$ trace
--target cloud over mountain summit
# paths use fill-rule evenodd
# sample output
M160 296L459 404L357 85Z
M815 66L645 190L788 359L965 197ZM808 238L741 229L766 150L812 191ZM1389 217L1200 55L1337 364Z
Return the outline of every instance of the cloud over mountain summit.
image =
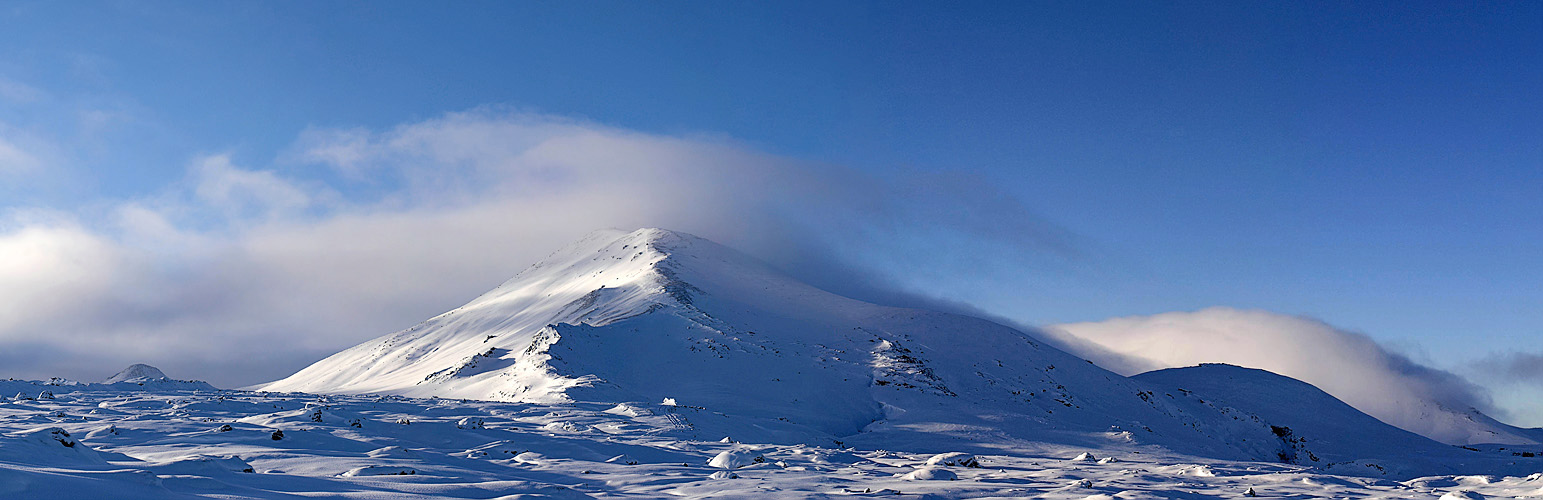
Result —
M0 319L0 344L6 352L34 353L6 360L15 376L105 378L81 366L115 366L146 360L179 373L205 373L216 385L242 385L281 376L336 349L433 315L516 273L555 246L598 228L674 227L740 248L822 288L879 302L961 308L904 292L863 262L923 260L935 272L978 268L978 257L1010 264L1033 254L1068 256L1077 253L1076 236L1034 214L1024 203L966 175L916 174L880 178L843 167L775 155L723 137L642 133L573 119L481 107L384 130L314 128L302 132L290 148L266 168L241 165L229 154L205 155L190 161L185 178L151 195L66 210L45 207L11 211L0 218L0 303L10 311ZM884 242L897 239L971 248L975 257L919 256ZM232 349L253 354L237 361L227 359Z

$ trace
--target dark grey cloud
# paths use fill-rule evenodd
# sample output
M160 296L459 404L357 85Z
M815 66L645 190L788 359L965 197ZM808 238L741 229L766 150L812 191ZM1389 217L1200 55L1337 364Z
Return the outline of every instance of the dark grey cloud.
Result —
M1543 354L1524 352L1510 352L1493 354L1472 363L1471 367L1476 371L1487 376L1496 378L1507 382L1543 385Z

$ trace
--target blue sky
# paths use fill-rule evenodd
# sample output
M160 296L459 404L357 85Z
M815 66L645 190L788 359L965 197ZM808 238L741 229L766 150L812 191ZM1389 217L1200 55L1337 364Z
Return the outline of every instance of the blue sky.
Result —
M1538 352L1543 326L1543 46L1543 7L1536 3L1097 3L586 3L218 2L15 2L0 6L0 158L0 228L12 231L61 223L107 243L176 255L190 247L145 242L119 226L125 206L151 208L210 253L220 237L251 242L262 231L453 203L458 198L423 196L411 174L329 168L305 153L311 139L359 133L378 138L455 113L526 114L629 133L725 145L857 179L841 188L862 193L862 178L927 189L890 188L891 203L917 213L891 222L815 228L834 253L913 291L967 303L1026 324L1047 324L1227 306L1310 316L1371 337L1435 366L1460 371L1512 351ZM294 185L304 200L282 216L210 215L209 171L267 186L264 204ZM411 299L403 318L461 302L487 283L475 281ZM1019 223L1034 220L1014 237L992 236L992 223ZM956 221L948 195L981 202ZM158 260L156 279L185 275ZM546 252L562 243L520 241ZM1496 390L1521 390L1510 378Z

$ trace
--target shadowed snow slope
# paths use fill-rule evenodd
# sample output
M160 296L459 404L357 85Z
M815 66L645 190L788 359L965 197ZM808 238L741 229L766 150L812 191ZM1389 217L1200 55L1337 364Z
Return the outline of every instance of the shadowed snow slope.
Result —
M1195 367L1164 369L1136 375L1135 379L1156 384L1175 392L1199 397L1223 407L1244 409L1274 426L1272 430L1288 445L1283 451L1291 461L1319 466L1329 470L1363 467L1372 462L1355 463L1359 460L1381 459L1385 466L1390 461L1427 459L1450 460L1455 447L1442 444L1377 420L1307 383L1267 371L1224 364L1203 364Z
M379 393L540 403L673 401L671 416L683 432L694 428L689 416L706 412L734 417L765 439L784 442L842 438L845 442L902 445L951 436L963 444L1029 440L1098 447L1159 445L1182 452L1221 458L1298 461L1292 444L1278 437L1266 419L1189 395L1166 395L1162 389L1109 372L1013 329L981 319L929 311L878 306L838 296L795 281L735 251L690 235L655 228L631 232L599 231L558 252L470 303L413 327L340 352L261 390L324 393ZM1320 456L1352 456L1358 451L1323 448Z

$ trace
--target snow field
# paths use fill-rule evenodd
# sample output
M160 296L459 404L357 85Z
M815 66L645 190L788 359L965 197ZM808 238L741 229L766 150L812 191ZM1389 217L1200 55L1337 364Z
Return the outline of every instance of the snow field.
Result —
M612 411L616 404L578 403L554 405L370 396L324 396L226 391L60 391L54 400L0 403L0 496L10 499L77 497L118 498L810 498L881 495L902 498L1236 498L1251 489L1261 498L1533 498L1543 496L1543 476L1445 475L1399 481L1328 474L1301 466L1258 462L1232 462L1181 455L1154 448L1085 449L1040 443L995 442L996 453L938 452L954 441L919 442L909 450L846 449L823 445L751 442L691 437L658 415L668 407L628 402L633 411Z

